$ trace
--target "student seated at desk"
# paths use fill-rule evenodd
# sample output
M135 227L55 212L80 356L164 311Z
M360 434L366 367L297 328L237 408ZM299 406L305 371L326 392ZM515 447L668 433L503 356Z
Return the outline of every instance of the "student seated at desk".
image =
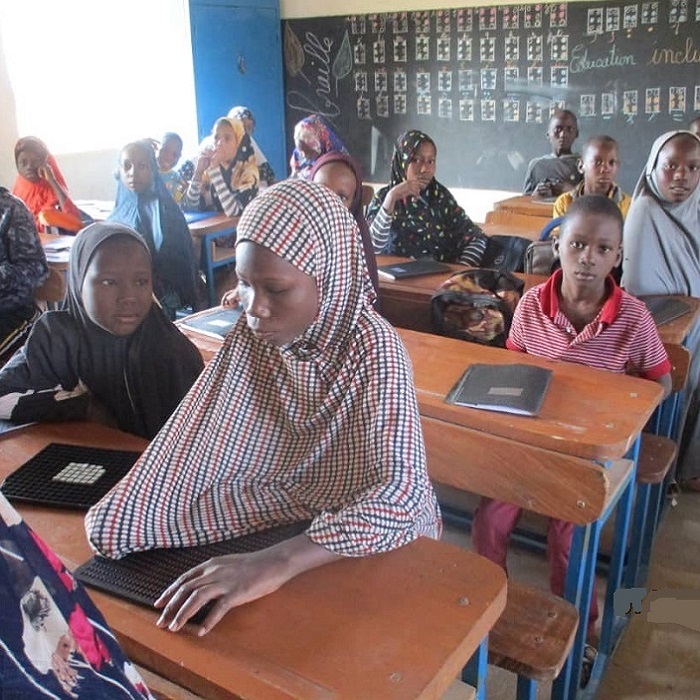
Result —
M678 294L700 298L700 138L687 131L674 131L662 135L653 144L645 168L634 191L632 204L625 224L624 243L623 287L632 294ZM685 341L692 358L689 377L683 396L678 464L678 477L686 487L694 491L700 491L700 322L696 322Z
M196 274L196 262L192 239L185 217L167 190L159 174L155 153L150 140L145 139L125 145L121 152L119 162L119 177L115 205L109 219L133 228L142 236L149 249L153 266L153 284L154 292L168 318L174 321L177 308L190 305L195 311L197 307Z
M245 207L258 193L259 173L251 141L241 120L224 117L216 121L212 132L213 146L210 141L204 141L204 149L198 157L192 179L185 195L183 209L193 211L220 211L231 217L240 216Z
M634 374L659 382L667 393L671 388L670 372L671 366L653 321L643 302L621 290L610 275L622 256L622 215L613 200L599 195L583 195L572 203L562 224L560 236L556 242L562 267L546 282L527 291L517 307L506 345L508 349L557 360L579 363L622 374ZM472 538L476 551L505 568L508 542L522 511L515 505L484 498L474 515ZM550 519L547 530L547 554L550 566L550 585L554 594L563 595L571 541L575 527L572 523ZM588 627L589 639L594 633L598 614L596 595L592 599Z
M335 151L347 154L348 150L340 137L334 130L328 121L322 116L315 113L302 119L295 125L294 134L294 148L290 160L290 178L310 179L310 171L315 161L322 155Z
M556 200L553 207L553 218L564 216L573 201L583 195L597 194L609 197L618 205L624 220L629 209L631 202L631 196L621 190L616 183L616 179L620 163L619 147L615 139L606 135L591 136L584 144L579 162L579 169L583 176L583 180L573 189L560 195Z
M367 216L375 252L414 258L429 257L441 261L479 267L488 243L488 238L457 203L450 191L435 179L437 150L434 141L426 134L417 130L411 130L398 137L392 158L390 183L376 193L368 209Z
M79 700L112 699L144 700L153 698L135 667L130 663L104 619L82 586L65 567L57 556L25 522L4 496L0 494L0 622L2 643L0 647L0 663L2 670L0 693L4 698L74 698Z
M234 106L229 110L228 117L234 119L240 120L243 124L246 132L250 138L251 145L255 154L255 158L259 173L259 188L262 189L273 184L277 179L271 165L253 137L253 133L256 125L255 118L252 112L249 108L242 106Z
M551 117L546 135L552 147L552 153L531 160L527 168L523 190L523 194L530 194L534 197L555 197L574 188L581 181L582 177L578 167L579 155L572 152L572 146L579 133L576 116L571 110L557 110Z
M364 208L362 202L362 175L360 167L356 160L349 155L336 151L322 155L316 160L309 173L309 179L325 185L339 196L345 207L350 211L358 225L361 235L367 268L376 294L379 295L379 286L376 257L374 253L370 232L364 213Z
M33 217L23 202L4 188L0 187L0 368L24 342L40 312L34 300L34 292L46 279L49 271L45 255L39 239Z
M202 359L194 346L165 316L152 297L151 264L146 244L138 233L121 224L102 222L89 225L79 233L71 250L67 287L67 310L46 312L37 320L25 345L0 371L0 417L20 423L31 421L54 421L89 418L147 438L153 438L194 382L203 367Z
M38 138L29 136L19 139L15 146L14 154L18 174L11 192L25 203L35 219L38 231L44 231L45 227L55 225L67 233L75 233L83 227L81 212L69 196L66 183L55 159L50 153L46 145Z
M166 188L177 204L181 203L194 171L194 164L187 159L180 168L176 169L182 155L183 143L182 139L176 132L166 132L161 139L156 151L156 157L159 174L164 183Z
M344 556L361 557L398 548L423 535L439 537L440 515L427 471L419 414L407 352L392 327L372 307L373 293L356 224L337 196L320 184L290 178L266 190L247 207L239 223L236 266L239 295L245 311L175 414L124 479L87 513L86 528L93 547L105 556L118 557L135 551L215 542L294 521L312 520L305 533L260 552L215 558L183 575L166 590L157 605L164 608L158 625L176 631L209 600L217 600L198 633L207 633L230 608L271 593L298 574Z

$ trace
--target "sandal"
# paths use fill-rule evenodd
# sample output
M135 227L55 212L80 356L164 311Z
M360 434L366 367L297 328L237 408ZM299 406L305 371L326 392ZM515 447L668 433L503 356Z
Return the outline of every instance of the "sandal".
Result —
M590 680L593 668L598 653L594 646L585 643L581 668L580 684L580 688L585 688Z

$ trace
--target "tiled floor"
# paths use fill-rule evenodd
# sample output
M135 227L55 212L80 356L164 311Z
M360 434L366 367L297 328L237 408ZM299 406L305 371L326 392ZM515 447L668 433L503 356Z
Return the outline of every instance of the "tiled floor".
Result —
M698 589L697 599L684 601L681 620L695 629L668 622L649 622L643 614L633 618L609 664L604 681L597 696L599 700L700 700L700 494L682 494L677 507L668 509L655 543L647 589L658 589L658 594L676 589ZM544 557L515 546L509 554L509 573L516 579L536 585L547 586L547 569ZM490 666L487 688L487 700L513 700L515 696L515 675ZM466 547L471 547L469 534L447 525L444 540ZM549 687L542 686L537 698L549 698Z

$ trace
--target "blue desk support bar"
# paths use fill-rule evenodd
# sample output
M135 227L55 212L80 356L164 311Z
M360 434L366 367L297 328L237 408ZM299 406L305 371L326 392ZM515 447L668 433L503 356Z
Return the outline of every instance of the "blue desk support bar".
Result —
M634 460L634 465L598 520L575 529L570 552L565 593L564 597L575 605L581 616L572 650L560 674L552 685L552 699L557 700L569 700L594 697L616 643L629 618L615 619L613 605L614 592L622 585L627 540L634 492L636 469L640 440L639 436L627 457ZM616 511L613 548L610 562L601 629L601 642L588 684L584 690L579 689L581 669L588 624L591 597L595 584L595 569L601 531L610 516Z
M476 696L477 700L486 700L486 681L488 661L488 637L484 637L479 647L463 670L461 677L462 681L476 688Z
M218 305L218 298L217 300L214 273L215 268L229 265L235 262L235 254L231 254L220 259L215 259L214 252L214 242L218 239L228 237L235 236L237 230L233 226L224 230L211 233L201 234L201 267L205 275L208 295L208 303L210 307Z

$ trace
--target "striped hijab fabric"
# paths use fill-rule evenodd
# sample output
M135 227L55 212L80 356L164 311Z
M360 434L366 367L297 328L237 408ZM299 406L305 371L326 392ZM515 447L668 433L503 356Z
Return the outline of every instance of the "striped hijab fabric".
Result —
M319 299L318 316L302 335L283 347L275 347L252 335L243 316L186 398L126 478L86 515L86 528L94 549L113 558L135 551L212 542L307 518L312 521L306 533L317 544L345 556L362 556L399 547L422 535L440 536L440 515L429 480L410 364L403 345L391 327L372 309L370 285L355 222L336 196L320 184L288 179L265 191L248 206L239 224L238 237L264 246L316 280Z

